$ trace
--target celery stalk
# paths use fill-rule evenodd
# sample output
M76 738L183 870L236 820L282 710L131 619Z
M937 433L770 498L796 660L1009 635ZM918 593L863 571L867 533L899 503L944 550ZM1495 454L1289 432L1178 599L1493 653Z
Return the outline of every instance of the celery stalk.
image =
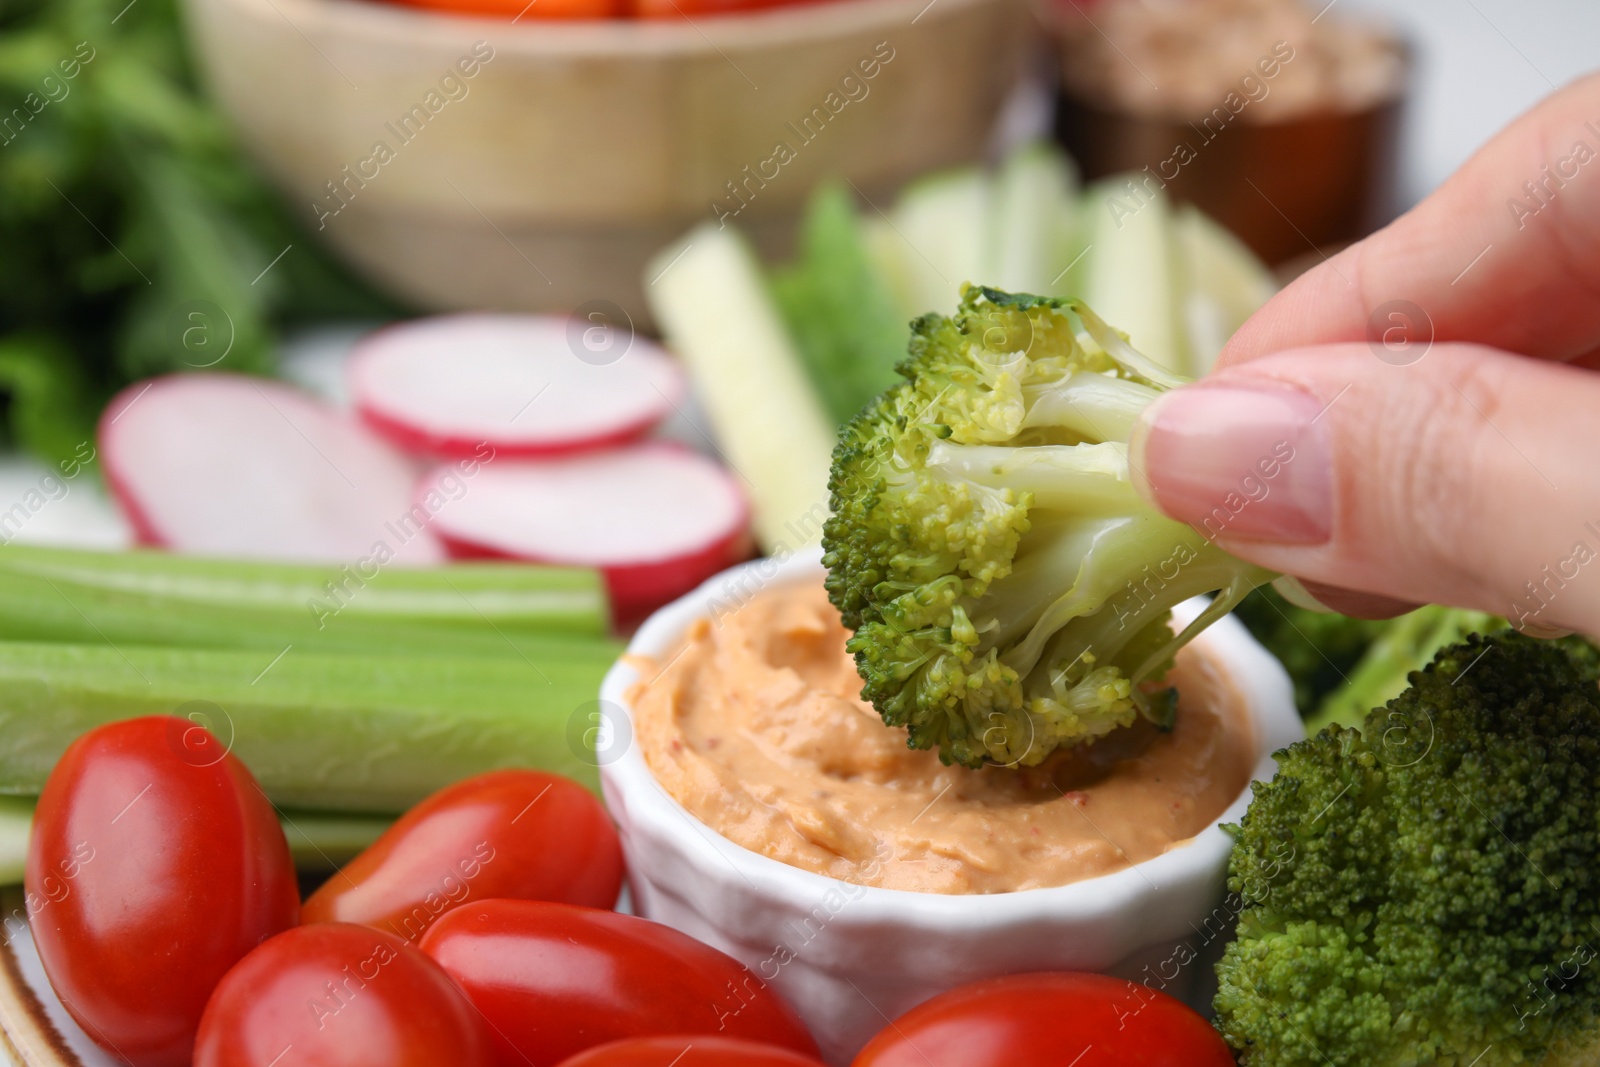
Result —
M599 576L590 570L505 564L464 564L428 569L379 568L364 576L357 568L219 560L152 552L104 553L13 544L0 548L0 639L225 648L406 654L516 656L518 646L552 633L598 636L605 631L607 608Z
M298 811L279 811L279 818L297 868L313 870L330 868L347 862L372 843L393 823L391 819L380 816L339 814ZM36 797L27 796L0 796L0 886L19 885L23 880Z
M301 811L279 811L279 818L297 868L304 870L330 869L346 863L375 841L392 824L392 820L383 816Z
M36 795L62 751L80 734L107 721L148 714L179 714L208 726L251 769L275 805L336 811L399 812L436 789L475 773L507 766L537 767L570 776L594 788L596 780L588 730L599 681L618 650L604 641L520 641L520 656L464 658L309 653L155 648L134 645L0 644L0 792Z
M27 851L31 830L34 801L33 797L0 797L0 885L13 885L23 882Z

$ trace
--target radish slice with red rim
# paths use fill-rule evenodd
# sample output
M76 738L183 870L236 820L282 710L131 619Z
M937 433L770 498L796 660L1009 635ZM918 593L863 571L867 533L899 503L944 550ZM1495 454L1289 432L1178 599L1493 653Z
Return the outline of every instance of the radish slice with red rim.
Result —
M578 317L520 315L462 314L414 320L377 330L355 345L348 371L352 398L363 420L409 452L452 458L471 456L485 443L502 456L547 456L611 446L641 437L671 413L686 393L686 380L675 359L627 327Z
M496 460L482 466L472 478L462 477L455 464L441 465L421 482L419 501L434 516L431 526L453 557L511 559L599 568L604 575L618 625L627 625L750 554L749 508L741 487L726 470L708 458L672 443L654 442L631 447L545 460Z
M409 462L355 420L296 388L264 379L229 373L193 373L157 378L130 386L114 398L102 416L97 436L108 485L141 543L197 554L272 559L421 564L443 560L444 552L428 531L408 525L398 534L394 525L410 513L416 474Z

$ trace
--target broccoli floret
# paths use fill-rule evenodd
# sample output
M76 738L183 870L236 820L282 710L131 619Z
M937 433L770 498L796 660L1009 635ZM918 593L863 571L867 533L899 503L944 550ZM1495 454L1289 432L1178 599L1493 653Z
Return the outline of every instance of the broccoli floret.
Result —
M1151 691L1179 646L1272 575L1225 554L1188 526L1167 519L1145 504L1130 484L1126 443L1141 410L1162 391L1182 382L1137 352L1079 301L1012 294L968 286L954 317L931 314L914 321L908 356L897 369L907 379L875 400L843 429L830 474L833 514L823 530L829 596L854 634L848 643L865 684L862 692L889 724L907 727L912 748L937 748L946 763L1036 765L1057 748L1093 741L1144 716L1169 726L1174 694ZM1171 633L1170 608L1190 596L1221 590L1212 606L1180 635Z
M1600 714L1593 662L1579 662L1567 648L1506 631L1448 647L1412 679L1411 689L1369 715L1360 731L1337 727L1282 751L1274 780L1259 786L1236 834L1228 884L1240 909L1239 935L1218 965L1217 1026L1248 1067L1330 1064L1339 1067L1555 1065L1600 1063Z

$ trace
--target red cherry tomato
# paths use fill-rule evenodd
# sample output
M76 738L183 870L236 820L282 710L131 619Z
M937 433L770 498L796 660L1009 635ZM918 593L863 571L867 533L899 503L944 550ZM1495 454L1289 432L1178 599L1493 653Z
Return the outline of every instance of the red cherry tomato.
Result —
M419 946L442 965L489 1021L502 1067L551 1067L578 1052L618 1039L667 1033L716 1035L759 1041L816 1056L816 1044L792 1010L757 976L730 957L671 928L636 917L568 905L522 901L494 900L464 904L437 920Z
M1085 973L1038 973L999 978L963 986L917 1006L879 1033L857 1056L851 1067L1018 1067L1022 1065L1070 1064L1076 1067L1234 1067L1234 1056L1218 1034L1200 1015L1170 996L1126 980Z
M161 716L121 721L96 728L72 743L52 772L39 798L26 866L25 889L32 933L49 980L69 1012L93 1040L136 1067L186 1065L206 1000L228 969L264 939L296 923L299 897L290 852L276 815L248 770L208 730L186 719Z
M823 1067L820 1061L774 1046L745 1041L701 1035L684 1035L630 1039L593 1048L562 1062L561 1067Z
M440 915L467 900L504 898L546 900L604 908L613 907L621 889L623 861L619 839L603 806L589 791L562 776L530 770L508 770L472 777L435 793L410 810L366 850L315 892L303 905L302 922L339 921L361 923L386 930L414 943Z
M482 1018L434 961L392 934L353 924L326 923L292 929L263 943L235 966L220 983L204 1013L195 1050L194 1067L436 1067L493 1067L495 1060Z

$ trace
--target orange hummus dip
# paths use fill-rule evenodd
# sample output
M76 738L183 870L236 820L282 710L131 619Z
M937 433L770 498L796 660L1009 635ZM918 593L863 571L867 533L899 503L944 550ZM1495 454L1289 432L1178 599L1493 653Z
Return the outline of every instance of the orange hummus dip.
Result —
M1159 855L1199 833L1236 799L1249 781L1256 756L1251 724L1237 694L1193 646L1183 649L1169 678L1181 692L1176 727L1165 735L1142 723L1079 751L1060 754L1037 769L970 769L943 766L934 752L909 750L904 729L886 727L872 707L858 698L861 682L844 647L848 635L820 585L788 583L764 589L736 611L696 623L661 663L641 663L643 681L631 693L636 736L648 764L666 790L704 823L746 848L806 870L862 885L947 894L995 893L1061 885L1114 871Z

